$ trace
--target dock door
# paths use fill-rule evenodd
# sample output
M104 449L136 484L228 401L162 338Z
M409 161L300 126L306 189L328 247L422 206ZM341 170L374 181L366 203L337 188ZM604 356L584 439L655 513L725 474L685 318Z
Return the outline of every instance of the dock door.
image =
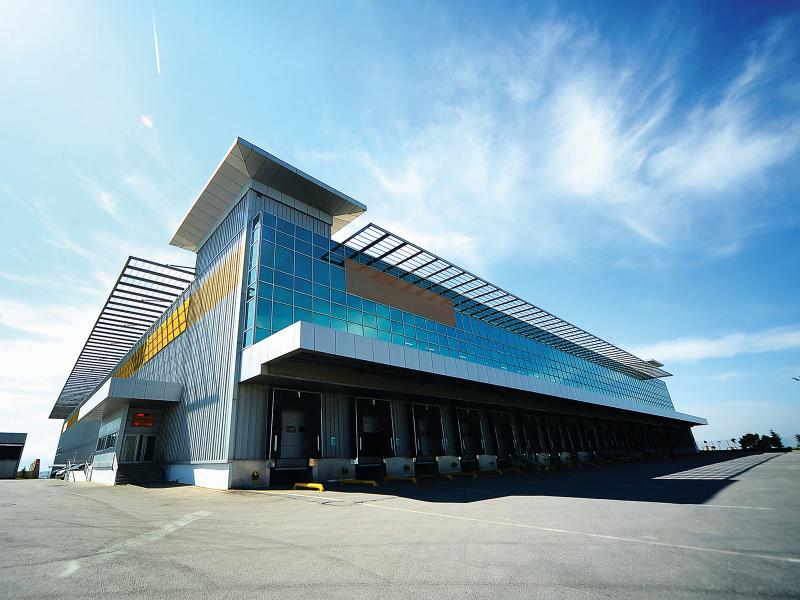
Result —
M477 410L473 409L458 408L456 412L460 443L462 469L466 470L477 469L478 455L485 454L485 446L481 423L480 414Z
M357 456L359 466L376 466L384 464L382 459L395 456L393 425L390 401L386 400L363 398L355 398Z
M310 468L310 459L321 458L321 394L291 390L274 389L271 409L269 459L276 470L296 470Z
M422 404L411 404L414 432L416 459L416 464L432 464L436 462L436 456L445 455L443 427L440 407L436 405Z
M508 413L490 412L495 444L495 450L498 460L507 462L509 463L502 466L510 466L510 459L517 454L517 449L516 438L512 423L512 416Z

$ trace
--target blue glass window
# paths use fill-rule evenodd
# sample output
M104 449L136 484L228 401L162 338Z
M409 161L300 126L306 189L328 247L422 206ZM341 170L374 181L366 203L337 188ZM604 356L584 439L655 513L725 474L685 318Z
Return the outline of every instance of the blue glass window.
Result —
M280 246L276 246L275 253L275 268L280 271L291 273L293 272L293 252L286 248Z
M299 321L312 322L312 311L295 307L294 312L294 317L295 321Z
M272 303L266 300L260 299L257 304L256 321L256 327L266 329L270 329L271 325L271 313Z
M294 279L291 274L278 271L274 271L273 273L275 285L284 286L282 287L292 288L294 283Z
M294 287L295 291L297 291L308 294L312 294L312 284L310 281L296 277L294 279Z
M273 306L272 331L278 331L288 326L294 322L293 319L292 309L291 305L276 302Z
M314 298L313 303L313 311L326 314L330 314L330 304L327 300L323 300L318 298Z
M310 243L312 242L312 232L309 230L299 226L296 226L295 233L296 238L299 240Z
M276 237L275 241L276 245L290 249L293 249L294 245L294 238L290 235L279 231L276 233Z
M295 292L294 297L294 304L295 308L299 308L311 310L312 306L312 297L309 295Z
M272 285L268 283L264 283L263 281L258 281L258 298L265 298L268 300L272 300Z
M290 223L289 222L279 218L276 218L276 227L277 231L285 233L293 237L295 233L295 228L294 224Z
M323 314L315 312L313 315L313 323L319 325L325 326L326 327L330 327L330 318L327 314Z
M293 299L293 295L292 290L277 286L274 289L274 300L277 302L283 302L287 304L292 304Z
M362 309L362 299L358 296L351 294L347 294L347 305L355 309L360 310Z
M272 267L274 264L274 245L270 242L266 241L262 241L261 244L259 261L262 266L268 267Z
M311 244L304 241L298 240L300 239L295 239L295 248L296 252L301 253L310 257L312 254L312 249Z
M310 256L305 256L301 254L297 254L295 257L295 268L294 272L296 276L301 277L308 280L312 280L312 260Z
M330 286L338 290L345 291L346 287L345 270L339 267L331 266L330 271L331 281Z
M328 263L318 260L313 260L313 282L326 286L330 284L330 266Z
M336 330L343 331L347 331L347 321L340 319L332 317L330 323L332 328Z

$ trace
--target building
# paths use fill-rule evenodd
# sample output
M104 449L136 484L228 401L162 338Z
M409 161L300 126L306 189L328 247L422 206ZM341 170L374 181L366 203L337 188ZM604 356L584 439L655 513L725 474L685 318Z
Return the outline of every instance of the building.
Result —
M196 254L195 268L163 265L131 257L126 263L49 417L65 420L57 463L92 458L91 479L116 482L164 474L167 479L218 488L264 486L280 481L323 480L500 467L527 461L578 461L649 453L696 452L691 427L707 421L675 410L663 378L669 375L655 360L642 360L377 225L369 224L339 244L330 236L364 213L367 207L240 138L236 140L186 215L170 243Z
M0 479L15 479L19 469L19 465L27 437L27 433L4 433L0 432Z

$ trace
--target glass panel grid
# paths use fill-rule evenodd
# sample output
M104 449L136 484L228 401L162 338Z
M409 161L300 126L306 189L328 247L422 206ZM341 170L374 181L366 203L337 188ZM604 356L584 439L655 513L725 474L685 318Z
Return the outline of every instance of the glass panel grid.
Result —
M480 302L465 303L455 311L455 328L421 316L346 293L343 253L328 251L333 242L327 241L327 248L323 250L323 237L275 217L275 228L271 227L265 218L258 234L254 233L249 264L259 265L251 280L257 281L257 291L247 303L245 314L245 346L249 345L299 320L321 324L333 328L528 376L604 394L627 398L637 403L674 409L666 386L660 379L640 379L507 330L482 318L480 311L495 311L509 297L502 290L484 283L485 289L470 294ZM415 253L405 248L392 254L394 262L405 260L404 268L422 267L419 271L434 287L443 281L454 287L462 284L465 290L478 290L470 275L453 268L450 264L424 251ZM375 248L391 249L391 239L387 238L375 244ZM314 258L305 255L308 239L313 240ZM277 232L283 233L281 246L271 243ZM313 296L309 292L309 259L313 281ZM506 307L512 314L520 301L514 301ZM413 283L422 279L413 275L409 280ZM397 269L395 276L408 273ZM495 308L488 307L485 303L495 303ZM295 238L293 244L286 236Z

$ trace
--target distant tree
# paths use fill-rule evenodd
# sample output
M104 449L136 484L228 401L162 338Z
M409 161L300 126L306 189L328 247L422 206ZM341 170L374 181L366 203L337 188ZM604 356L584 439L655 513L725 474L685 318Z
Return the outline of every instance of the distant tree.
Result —
M797 442L797 447L800 448L800 433L796 434L794 435L796 436L794 436Z
M745 433L739 440L740 445L743 450L747 450L758 449L760 444L760 439L758 434L752 433Z
M769 435L770 442L770 446L773 448L780 449L784 447L783 445L781 436L774 431L775 430L770 430L770 437Z

